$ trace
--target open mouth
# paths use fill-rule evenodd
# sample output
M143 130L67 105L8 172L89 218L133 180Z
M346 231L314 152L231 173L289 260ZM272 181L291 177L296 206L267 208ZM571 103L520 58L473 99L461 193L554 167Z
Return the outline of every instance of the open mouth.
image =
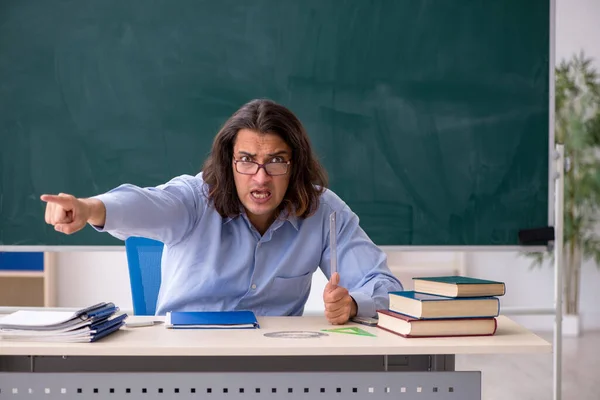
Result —
M251 196L253 200L260 203L268 201L271 197L271 192L267 190L257 190L255 191L251 191Z

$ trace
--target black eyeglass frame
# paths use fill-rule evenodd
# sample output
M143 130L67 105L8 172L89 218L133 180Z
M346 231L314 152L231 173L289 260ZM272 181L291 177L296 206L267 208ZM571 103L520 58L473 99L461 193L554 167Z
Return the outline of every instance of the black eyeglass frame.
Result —
M256 175L262 167L265 171L268 176L279 176L286 175L289 171L289 166L291 163L291 161L281 162L270 162L262 164L254 161L244 161L233 159L233 162L235 166L236 172L246 175ZM282 164L286 165L286 171L280 174L272 174L267 170L267 166L271 164ZM257 165L256 171L254 173L240 172L238 168L238 163L251 163Z

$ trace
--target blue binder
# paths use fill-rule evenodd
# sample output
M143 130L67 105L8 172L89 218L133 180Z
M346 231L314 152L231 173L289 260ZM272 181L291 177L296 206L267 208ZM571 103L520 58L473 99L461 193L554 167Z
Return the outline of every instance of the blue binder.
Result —
M258 329L259 325L255 315L252 311L181 311L179 312L167 312L165 322L166 328L175 329Z

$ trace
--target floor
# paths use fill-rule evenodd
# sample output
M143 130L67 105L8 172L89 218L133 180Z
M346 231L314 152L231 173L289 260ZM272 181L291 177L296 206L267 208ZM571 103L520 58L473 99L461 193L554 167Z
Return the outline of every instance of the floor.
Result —
M553 354L529 355L465 355L456 357L456 370L482 370L482 400L504 400L508 399L529 400L553 400ZM562 400L600 400L600 331L585 332L578 338L567 337L563 338ZM537 334L552 343L552 332L544 332Z

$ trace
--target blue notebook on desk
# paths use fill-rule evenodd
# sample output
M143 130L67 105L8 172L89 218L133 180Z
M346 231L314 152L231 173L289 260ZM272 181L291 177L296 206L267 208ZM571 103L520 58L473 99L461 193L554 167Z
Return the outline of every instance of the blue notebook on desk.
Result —
M255 329L259 327L256 317L252 311L183 311L179 312L166 312L165 327L172 329Z

